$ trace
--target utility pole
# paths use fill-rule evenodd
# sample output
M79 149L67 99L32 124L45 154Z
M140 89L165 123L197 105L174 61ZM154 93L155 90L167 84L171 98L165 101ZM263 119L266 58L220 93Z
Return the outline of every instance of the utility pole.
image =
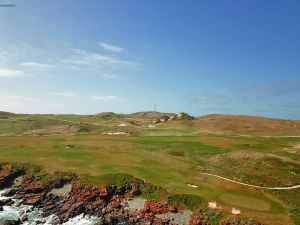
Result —
M154 103L154 112L158 111L157 110L157 105L158 104Z

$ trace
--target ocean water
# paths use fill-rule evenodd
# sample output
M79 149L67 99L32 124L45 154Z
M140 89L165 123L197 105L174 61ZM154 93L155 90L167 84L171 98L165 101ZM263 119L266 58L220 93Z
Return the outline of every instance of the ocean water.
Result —
M53 221L57 218L56 215L51 215L48 217L42 217L42 212L38 209L31 206L20 204L20 200L15 199L11 198L13 199L15 203L13 205L9 206L5 206L3 207L3 211L0 212L0 220L18 220L20 216L23 212L27 212L28 220L25 222L20 224L25 225L34 225L38 224L51 225L52 220ZM100 220L96 217L85 216L82 214L71 219L67 222L63 223L65 225L93 225ZM0 190L0 201L1 199L5 199L8 197L3 197L2 195L5 191L6 190L2 190L1 192Z

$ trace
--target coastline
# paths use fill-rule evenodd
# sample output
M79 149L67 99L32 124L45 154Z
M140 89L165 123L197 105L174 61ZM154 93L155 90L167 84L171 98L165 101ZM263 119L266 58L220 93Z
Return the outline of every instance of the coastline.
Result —
M107 176L102 179L102 186L99 181L95 182L95 178L80 176L74 174L70 174L57 172L50 174L37 167L30 165L19 165L6 164L1 165L0 176L0 224L11 225L16 225L20 224L27 225L39 224L52 225L65 224L63 225L77 224L94 225L117 224L151 224L155 225L164 224L190 225L211 224L235 224L234 222L223 218L222 213L216 210L208 209L207 204L202 198L197 196L181 195L172 194L163 189L139 179L126 175L121 175ZM160 196L156 199L151 199L150 196L154 193ZM255 221L251 224L261 224ZM94 183L90 183L92 179Z

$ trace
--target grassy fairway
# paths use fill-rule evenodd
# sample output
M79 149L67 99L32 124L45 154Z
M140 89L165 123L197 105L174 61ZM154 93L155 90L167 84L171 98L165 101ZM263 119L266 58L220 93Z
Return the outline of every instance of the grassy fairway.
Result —
M261 140L252 140L240 138L230 138L213 136L193 137L134 137L95 135L77 135L71 136L27 137L22 136L16 137L0 137L0 161L9 161L30 162L38 164L49 170L69 171L97 175L112 173L127 173L166 188L173 192L194 194L203 196L208 200L214 200L224 206L224 210L231 207L238 207L242 212L241 217L252 217L274 225L278 221L285 221L287 225L291 223L284 204L266 193L211 177L204 176L197 170L204 158L237 152L240 147L247 143L261 144ZM200 186L195 189L185 186L188 182ZM65 144L70 144L73 148L65 149Z

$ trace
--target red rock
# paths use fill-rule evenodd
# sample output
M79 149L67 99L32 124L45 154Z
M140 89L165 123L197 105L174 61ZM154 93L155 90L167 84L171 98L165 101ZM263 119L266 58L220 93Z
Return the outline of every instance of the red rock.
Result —
M103 214L102 210L108 203L109 198L109 194L106 188L99 187L95 186L92 187L75 184L72 188L71 198L67 199L60 210L59 214L66 220L67 220L71 217L75 216L82 213L102 215ZM110 205L110 210L112 211L119 207L120 201L118 197L115 197Z
M101 188L100 191L100 197L102 198L106 198L109 194L107 190L107 188Z
M189 222L189 225L209 225L209 223L205 222L203 222L203 218L201 217L203 217L202 213L196 213L192 215Z
M122 198L118 195L114 195L111 199L110 202L119 203L121 203Z
M50 202L48 203L43 207L43 211L46 212L47 212L55 208L56 206L54 203Z
M44 191L45 191L46 187L46 184L36 183L32 183L28 185L26 185L23 189L23 191L27 193L40 193Z
M156 201L147 201L145 204L144 208L142 209L142 213L160 214L167 213L171 211L176 211L174 207L170 207L169 205Z
M24 196L25 200L23 203L24 204L28 205L32 205L36 206L43 201L43 200L45 196L43 193L38 193L40 194L27 194Z

